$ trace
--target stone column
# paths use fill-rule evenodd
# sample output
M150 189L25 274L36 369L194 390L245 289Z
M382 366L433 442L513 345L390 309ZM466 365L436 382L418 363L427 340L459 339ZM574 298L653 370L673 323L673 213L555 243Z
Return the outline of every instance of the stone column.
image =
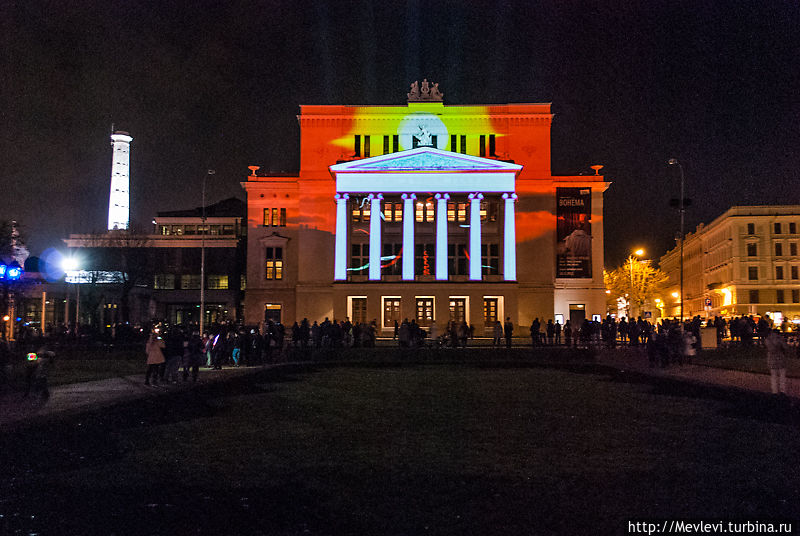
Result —
M414 235L415 215L415 206L416 194L402 194L403 206L403 238L402 247L403 251L402 258L402 280L414 280L414 249L415 239Z
M515 226L515 202L518 196L514 193L504 193L502 197L504 201L504 251L503 264L504 280L511 281L516 280L516 249Z
M485 197L480 193L469 194L470 206L470 231L469 235L470 251L470 262L469 266L470 280L476 280L480 281L482 279L481 232L480 207L481 200Z
M448 234L447 203L450 198L449 194L436 194L435 197L437 202L436 211L436 280L448 280Z
M335 255L334 280L346 280L347 270L347 235L348 207L347 207L349 196L348 194L336 194L335 198L337 203L336 218L335 245Z
M368 198L370 202L370 251L369 280L375 280L379 281L381 278L381 218L383 194L370 194Z

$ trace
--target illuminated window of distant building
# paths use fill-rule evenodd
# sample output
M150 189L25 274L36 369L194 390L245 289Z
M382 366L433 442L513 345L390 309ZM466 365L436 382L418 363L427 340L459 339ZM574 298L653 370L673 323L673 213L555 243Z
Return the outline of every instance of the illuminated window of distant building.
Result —
M482 275L495 275L499 274L499 245L495 243L496 244L482 244L481 248L482 256Z
M434 297L416 297L416 320L419 325L426 327L431 325L434 319Z
M792 303L800 303L800 289L792 289Z
M402 275L402 261L401 257L402 253L402 243L383 243L382 266L382 274L387 275Z
M403 203L399 202L385 201L383 207L384 205L384 218L386 222L402 222L403 214Z
M776 303L785 303L785 294L783 289L777 289L776 294Z
M747 234L750 235L754 235L755 233L755 224L753 223L748 223L747 226Z
M783 256L783 254L782 243L775 243L775 256Z
M797 243L792 241L789 245L790 253L791 256L797 256L798 249L797 247Z
M758 267L756 266L749 266L748 269L748 279L751 280L758 280Z
M370 217L371 203L369 200L365 200L362 205L361 201L356 199L351 202L351 209L352 221L355 223L365 223L370 221Z
M208 288L214 290L225 290L229 288L228 283L228 275L208 275Z
M354 275L362 275L367 274L367 270L369 262L369 243L353 243L351 247L350 273Z
M781 281L784 277L784 273L783 266L777 266L776 265L775 270L776 279Z
M448 244L448 273L451 275L468 275L468 258L466 246L465 244Z
M286 208L264 208L264 220L263 225L269 227L281 227L286 226Z
M396 322L402 322L401 313L401 299L398 297L387 297L383 299L383 328L393 328Z
M433 201L428 200L423 202L417 202L415 208L416 208L415 215L416 222L433 222L435 218L434 207Z
M464 202L448 202L447 206L448 214L448 222L467 222L468 216L468 203Z
M782 230L781 223L779 222L775 222L774 225L774 234L781 234Z
M246 275L244 274L243 273L240 277L240 290L244 291L245 289L246 291Z
M226 235L233 235L234 233L234 226L232 225L222 225L221 232L221 234ZM284 211L284 226L285 224L285 209L283 209Z
M798 266L795 265L790 267L790 275L792 280L797 280L798 278Z
M209 228L209 234L214 236L219 235L220 231L220 225L210 225Z
M487 326L493 326L497 322L498 318L498 298L484 298L483 306L483 310L484 322Z
M750 256L757 256L757 244L755 243L748 243L747 246L747 255Z
M175 274L156 274L154 281L154 289L175 289Z
M283 273L283 247L267 247L265 255L266 263L266 269L265 276L267 280L281 280Z
M182 290L187 290L200 289L200 285L201 281L200 275L185 274L180 277L181 287Z
M754 304L758 304L759 302L759 291L757 290L749 290L749 303Z
M159 229L161 235L170 235L171 233L171 226L165 225L161 225L160 224Z
M181 225L173 225L172 228L172 234L177 235L183 235L183 226Z
M184 234L187 235L193 235L197 234L197 226L195 225L185 225L184 228Z
M432 275L435 270L435 244L415 244L415 275Z
M459 323L465 321L466 317L466 304L467 298L463 298L451 297L449 300L449 321Z

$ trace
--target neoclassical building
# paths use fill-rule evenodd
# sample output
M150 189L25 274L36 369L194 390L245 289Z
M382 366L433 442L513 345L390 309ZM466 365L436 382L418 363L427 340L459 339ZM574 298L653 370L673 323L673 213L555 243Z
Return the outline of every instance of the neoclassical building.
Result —
M392 330L395 320L414 319L423 326L465 320L475 326L478 333L509 316L515 325L528 327L533 319L578 319L603 314L605 303L603 284L603 193L608 186L596 165L594 175L552 176L550 166L551 104L445 105L437 86L413 84L406 105L386 106L304 105L300 107L301 154L299 174L291 176L258 176L257 165L243 184L248 196L248 250L245 322L256 323L271 318L289 322L306 317L310 320L349 318L354 321L376 321L383 330Z

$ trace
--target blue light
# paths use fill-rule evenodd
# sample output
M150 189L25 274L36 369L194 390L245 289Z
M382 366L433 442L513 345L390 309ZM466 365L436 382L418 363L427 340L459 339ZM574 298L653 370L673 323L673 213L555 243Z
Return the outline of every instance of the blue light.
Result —
M0 264L0 279L5 279L7 270L7 266L4 264Z
M20 278L22 270L21 269L16 267L13 267L8 269L7 276L9 280L17 280Z

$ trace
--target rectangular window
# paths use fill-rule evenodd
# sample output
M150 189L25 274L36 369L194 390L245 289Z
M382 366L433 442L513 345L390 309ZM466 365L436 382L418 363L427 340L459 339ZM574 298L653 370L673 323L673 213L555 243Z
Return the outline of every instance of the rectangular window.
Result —
M232 225L223 225L221 230L221 234L226 235L233 235L234 233L234 226ZM284 226L285 224L285 211L284 213ZM188 228L187 230L187 235L188 233Z
M783 254L782 243L775 243L775 256L783 256Z
M402 243L383 243L383 258L381 262L382 266L382 273L385 275L402 275Z
M758 267L754 266L749 266L748 269L748 279L751 280L758 280Z
M798 266L795 265L790 267L790 272L792 281L793 280L797 280L798 278Z
M482 222L493 222L497 221L498 203L493 201L481 201L480 206L480 214Z
M776 303L785 303L785 294L783 289L777 289L776 294Z
M759 302L759 291L757 290L750 290L749 293L749 303L754 304L758 304Z
M796 252L798 251L797 244L796 242L793 242L789 244L790 254L792 256L797 256L798 253Z
M450 314L449 319L451 322L460 323L466 321L466 298L449 298L449 312Z
M351 300L351 320L353 324L366 323L367 321L367 298L363 297L353 297Z
M197 227L194 225L185 225L184 228L184 234L187 235L195 235Z
M399 150L399 135L393 135L392 142L393 152L398 152Z
M460 138L460 153L465 154L467 153L467 136L465 135L461 135Z
M493 326L497 322L498 318L498 298L484 298L483 309L484 323L485 321L486 326Z
M243 273L240 277L240 290L244 291L245 289L246 291L246 275L244 274Z
M287 208L265 208L263 215L263 225L266 227L285 227L287 218ZM233 227L228 225L226 226L222 226L222 234L233 234ZM210 226L211 234L220 234L220 226ZM198 226L199 231L202 226Z
M354 275L360 275L367 274L369 259L369 243L356 243L351 245L351 256L349 272Z
M401 314L401 300L398 296L393 298L383 298L383 310L384 314L383 319L383 328L393 328L396 321L398 324L402 321Z
M170 290L175 289L175 274L156 274L154 282L154 289L163 289Z
M267 280L282 280L283 260L282 247L267 247L265 255L266 263L266 269L265 276Z
M800 289L792 289L792 303L800 303Z
M748 243L747 246L747 255L750 256L757 256L757 244L755 243Z
M468 256L465 244L448 244L448 273L451 275L468 275Z
M479 156L484 157L486 157L486 136L484 135L480 135L479 142Z
M171 226L165 225L161 225L160 228L160 234L163 235L170 235L171 233Z
M435 216L434 205L433 201L428 200L424 202L417 202L415 206L415 220L420 223L425 222L431 222L435 221Z
M201 280L200 275L196 275L186 274L187 275L182 275L180 279L181 283L181 290L189 290L200 289L200 282Z
M435 268L435 244L415 244L415 275L433 275Z
M229 288L228 283L228 275L208 275L208 288L211 289L225 290Z
M448 202L447 206L448 214L448 222L467 222L468 210L468 203L464 202Z
M430 326L434 319L434 297L416 297L416 320L419 325L425 327Z
M365 134L364 139L364 157L366 158L370 157L370 136Z
M775 268L776 272L775 272L777 281L778 280L783 280L784 278L784 273L783 266L776 266Z
M438 136L436 135L432 135L431 138L431 143L434 148L438 148Z
M748 223L747 226L747 234L750 235L754 235L755 233L755 224L753 223Z
M368 200L364 201L363 204L358 200L352 200L351 203L351 209L352 221L355 223L366 223L370 221L370 212L371 202Z
M489 155L492 156L496 156L496 138L494 134L490 134L492 135L489 135Z
M354 135L354 156L356 157L360 157L361 153L361 136L359 135Z
M789 233L792 234L796 234L796 222L791 222L787 225L789 225Z
M453 153L457 151L457 135L451 135L450 138L450 149Z
M482 256L482 275L495 275L499 274L499 244L482 244L481 248Z
M781 223L779 222L775 222L774 225L774 234L781 234Z
M383 154L389 154L390 150L390 139L388 135L384 135L386 136L383 136Z
M390 222L402 222L403 204L402 202L397 202L385 201L383 205L384 207L384 219L387 223Z

